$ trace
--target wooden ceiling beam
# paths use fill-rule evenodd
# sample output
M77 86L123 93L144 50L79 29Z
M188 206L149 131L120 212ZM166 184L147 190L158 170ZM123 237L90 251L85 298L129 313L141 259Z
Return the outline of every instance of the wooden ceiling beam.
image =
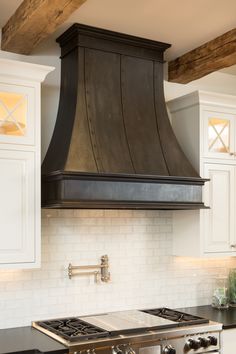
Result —
M234 29L220 36L185 54L170 62L169 63L168 70L169 76L168 81L173 82L185 84L209 74L213 72L236 64L236 29Z
M24 0L2 29L2 37L1 48L2 50L21 54L30 54L35 47L44 39L52 33L76 10L87 0Z

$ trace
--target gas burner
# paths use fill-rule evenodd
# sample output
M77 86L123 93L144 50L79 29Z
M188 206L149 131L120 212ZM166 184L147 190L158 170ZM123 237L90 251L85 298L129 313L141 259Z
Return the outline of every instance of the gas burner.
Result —
M82 320L75 317L65 318L38 322L39 325L48 331L60 336L69 341L76 341L89 339L93 339L110 336L108 332L96 326L91 325Z
M156 316L173 321L178 323L179 326L190 325L195 325L200 324L207 323L210 321L209 320L196 316L174 310L167 308L159 308L155 309L143 310L141 311L144 312L148 314Z

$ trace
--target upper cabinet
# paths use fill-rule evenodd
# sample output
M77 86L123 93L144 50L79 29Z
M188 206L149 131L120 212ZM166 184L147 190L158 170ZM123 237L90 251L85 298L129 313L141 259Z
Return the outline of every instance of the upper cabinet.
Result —
M40 266L40 231L41 208L40 177L41 173L40 140L41 112L40 91L41 83L49 72L54 68L10 60L0 59L0 176L0 223L1 227L0 240L0 268L32 268Z
M173 255L198 257L207 256L236 256L236 220L235 216L236 196L235 189L236 179L236 96L224 95L198 91L168 102L168 107L171 114L172 125L181 146L187 156L202 177L210 179L210 182L206 183L203 192L204 203L211 208L199 211L191 211L182 213L174 212L173 219L173 229L174 233L173 250Z

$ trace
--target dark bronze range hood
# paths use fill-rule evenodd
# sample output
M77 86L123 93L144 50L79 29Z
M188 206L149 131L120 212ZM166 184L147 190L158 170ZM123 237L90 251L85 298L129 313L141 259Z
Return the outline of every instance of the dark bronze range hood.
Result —
M61 47L61 88L58 115L52 139L42 167L42 206L49 208L84 208L149 209L195 209L204 208L202 201L202 187L207 180L200 178L182 151L172 130L166 110L163 88L163 53L171 45L79 24L75 24L57 39Z

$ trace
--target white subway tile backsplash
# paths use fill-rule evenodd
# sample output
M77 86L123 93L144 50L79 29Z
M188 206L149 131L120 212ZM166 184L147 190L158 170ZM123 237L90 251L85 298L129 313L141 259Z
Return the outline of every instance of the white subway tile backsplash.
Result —
M0 271L0 328L4 328L28 325L35 320L64 316L77 315L135 308L143 308L159 306L168 306L173 307L202 305L210 303L215 276L226 273L230 267L235 267L236 263L234 259L203 260L171 257L172 239L172 215L170 211L140 211L118 210L42 210L42 269L18 271ZM76 277L69 280L67 276L67 267L69 262L78 265L98 263L102 254L108 254L110 259L111 283L107 284L94 284L93 277Z

